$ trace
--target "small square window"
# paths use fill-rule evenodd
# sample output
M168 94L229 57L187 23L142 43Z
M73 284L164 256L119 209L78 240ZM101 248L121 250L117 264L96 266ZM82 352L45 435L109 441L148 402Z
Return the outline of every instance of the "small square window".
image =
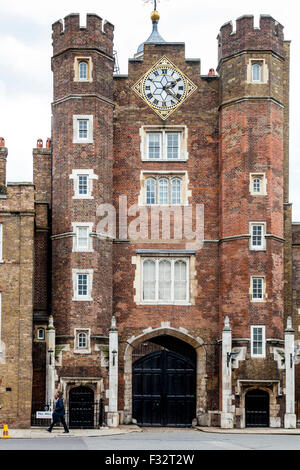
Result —
M78 301L91 301L92 284L93 270L73 270L73 288L74 292L73 296L73 300Z
M91 352L90 345L90 330L88 327L87 329L75 328L74 331L74 352L77 353L82 354L86 354Z
M88 120L79 119L78 122L78 139L87 139L88 137Z
M37 333L37 339L40 340L44 340L45 338L45 332L44 328L38 328Z
M74 81L79 82L92 82L92 73L93 65L91 57L76 57L74 63Z
M95 174L94 174L93 170L83 169L76 170L72 170L72 174L68 177L74 180L74 192L73 199L93 199L92 193L93 187L93 180L99 177Z
M265 174L261 173L250 173L250 185L249 189L252 196L265 196L267 193L266 189L267 181L265 177Z
M73 224L72 222L73 230L73 231L75 235L73 239L73 251L82 252L86 252L93 251L91 234L92 232L93 223L86 223L74 222Z
M86 144L93 143L93 115L73 115L73 143L81 143Z
M247 82L253 84L266 84L268 81L268 74L269 76L268 66L265 59L257 58L251 58L248 63L247 68Z

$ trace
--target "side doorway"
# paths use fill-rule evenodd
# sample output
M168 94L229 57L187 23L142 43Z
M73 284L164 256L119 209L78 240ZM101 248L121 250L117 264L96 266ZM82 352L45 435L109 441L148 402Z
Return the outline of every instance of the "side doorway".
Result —
M246 427L269 427L269 393L266 391L257 389L246 392L245 401L246 423Z
M79 386L71 389L69 393L69 427L75 429L90 428L94 428L94 392L91 388L83 386Z

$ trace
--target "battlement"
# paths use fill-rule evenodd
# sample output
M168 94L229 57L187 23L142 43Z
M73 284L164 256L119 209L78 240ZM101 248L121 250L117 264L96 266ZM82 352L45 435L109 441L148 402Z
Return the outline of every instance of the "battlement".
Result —
M245 15L236 19L236 29L234 32L232 22L225 23L220 29L218 37L218 57L219 61L224 58L245 50L271 50L281 56L284 56L283 49L283 43L284 39L283 30L283 26L275 20L269 15L260 15L259 28L254 27L254 15Z
M60 53L69 48L85 49L90 48L98 49L112 57L113 55L113 45L114 27L111 23L104 21L97 14L87 14L87 19L85 27L80 26L80 15L77 13L72 13L64 18L64 23L61 19L52 25L53 53L55 55Z

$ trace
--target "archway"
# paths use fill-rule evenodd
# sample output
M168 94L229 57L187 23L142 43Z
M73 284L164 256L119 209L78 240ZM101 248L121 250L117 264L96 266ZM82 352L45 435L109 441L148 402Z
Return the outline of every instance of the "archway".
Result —
M184 393L182 394L186 409L190 409L192 411L184 413L188 416L188 422L177 419L176 414L170 412L167 418L161 421L161 425L167 425L171 426L180 425L184 426L191 425L192 418L196 418L199 424L205 423L207 419L206 402L206 354L202 339L193 337L184 328L176 329L169 326L155 329L149 329L139 336L132 337L127 341L127 345L124 356L124 379L125 383L124 406L124 423L130 423L137 413L137 409L133 409L133 404L136 408L135 400L133 400L133 394L138 395L133 388L133 380L136 373L141 372L146 369L147 359L151 361L159 360L160 370L155 380L155 369L150 364L149 375L149 379L141 378L140 380L160 381L163 374L169 374L169 377L165 377L165 384L169 382L169 392L174 388L174 378L176 374L172 372L172 363L181 364L178 368L178 379L182 381ZM164 353L160 352L155 355L144 360L142 358L148 354L141 355L141 361L137 362L138 358L133 354L136 347L148 341L160 345L159 351L169 351ZM174 409L176 399L181 399L174 394L174 401L168 400L169 404ZM166 395L160 394L161 399L165 399ZM191 391L191 393L187 393L189 386ZM153 400L153 405L158 407ZM143 372L142 376L148 375ZM140 371L136 370L140 367Z
M94 428L94 392L91 388L83 386L79 386L71 389L69 393L69 428Z
M247 427L269 427L269 401L270 401L268 392L264 390L260 389L252 389L246 393L245 400L246 426Z

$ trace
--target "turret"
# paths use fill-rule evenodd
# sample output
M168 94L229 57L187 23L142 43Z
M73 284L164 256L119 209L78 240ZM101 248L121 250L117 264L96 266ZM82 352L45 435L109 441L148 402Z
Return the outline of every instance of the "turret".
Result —
M282 337L284 308L283 301L283 259L284 227L283 214L284 192L284 169L287 163L284 150L287 124L284 112L286 101L286 85L288 70L285 53L286 47L283 37L283 27L270 16L264 14L260 18L260 28L254 28L253 16L247 15L237 19L235 33L230 22L222 26L218 37L219 53L218 72L220 76L220 192L221 226L220 230L221 246L221 303L223 312L220 321L220 328L224 323L224 319L228 314L232 327L233 337L250 337L250 326L256 323L264 325L267 337Z
M111 241L100 241L96 235L96 217L97 207L103 202L112 204L112 150L113 128L113 26L96 15L87 14L86 27L80 27L78 14L71 14L64 18L64 28L61 20L53 24L53 54L52 63L54 90L52 138L52 250L53 257L52 302L55 325L58 335L66 334L75 338L70 343L71 351L76 351L79 334L87 335L86 339L88 347L95 348L91 336L103 335L110 325L112 293L112 250ZM72 362L63 365L72 369Z

